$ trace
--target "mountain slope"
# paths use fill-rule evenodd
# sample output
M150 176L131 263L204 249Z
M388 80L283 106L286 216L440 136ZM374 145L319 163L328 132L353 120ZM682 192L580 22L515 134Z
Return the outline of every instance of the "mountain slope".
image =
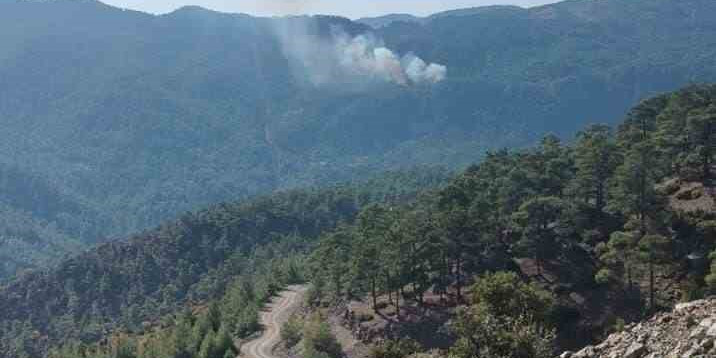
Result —
M83 243L75 238L77 237L97 235L89 231L101 224L95 214L76 198L61 192L57 187L39 175L22 171L16 167L0 164L0 185L4 190L0 191L0 278L11 275L22 270L57 262L62 259L66 253L79 250ZM92 226L86 224L94 221Z
M473 162L487 148L528 145L545 132L571 133L586 122L619 118L630 105L647 95L695 82L716 81L716 70L710 65L716 48L716 6L712 0L602 0L575 0L536 8L490 7L438 14L421 22L395 22L377 29L336 17L269 19L218 13L191 6L161 17L113 8L94 1L57 0L40 2L7 1L0 4L0 161L26 172L38 173L67 197L82 204L93 220L83 220L72 214L74 222L88 222L88 231L66 233L78 242L91 243L102 237L121 237L200 206L286 188L360 178L379 171L435 163L456 167ZM329 39L338 27L351 36L369 32L399 54L411 53L448 67L448 78L432 86L404 86L383 82L315 86L307 80L301 63L288 53L276 30L289 23L307 23L307 39Z
M412 199L418 191L439 186L446 180L446 175L424 170L407 173L390 173L379 178L356 184L346 184L324 189L287 191L242 202L221 204L196 212L183 215L180 219L132 236L126 240L106 243L72 258L65 258L54 268L29 272L0 285L0 357L42 356L54 345L74 340L95 341L116 329L140 331L144 322L155 321L165 315L179 312L187 306L220 297L235 278L244 274L257 284L257 270L270 269L274 260L289 256L294 258L311 247L311 240L325 231L352 221L361 207L371 202L399 202Z
M395 338L427 339L442 349L452 344L448 356L474 358L487 349L511 353L512 339L539 343L540 355L501 354L506 357L546 358L551 348L582 347L622 321L633 322L676 302L679 288L683 297L699 297L716 289L716 253L709 273L703 253L714 252L715 212L702 210L682 211L673 199L692 205L712 195L714 153L706 144L713 143L712 125L716 120L716 86L694 86L644 101L632 110L615 132L601 124L581 131L575 144L563 144L552 135L530 150L496 150L448 182L427 170L393 173L372 181L323 189L288 191L240 203L218 205L183 217L124 241L108 243L61 262L56 268L28 273L0 286L0 355L9 357L44 356L52 346L65 345L53 358L184 357L223 357L235 354L230 336L246 338L257 331L260 307L284 285L313 281L306 299L314 305L363 299L356 310L339 314L367 340L383 330ZM423 318L438 328L453 317L457 323L426 338ZM433 309L441 311L473 302L453 315L427 313ZM211 344L222 348L209 355ZM229 338L218 344L215 335Z

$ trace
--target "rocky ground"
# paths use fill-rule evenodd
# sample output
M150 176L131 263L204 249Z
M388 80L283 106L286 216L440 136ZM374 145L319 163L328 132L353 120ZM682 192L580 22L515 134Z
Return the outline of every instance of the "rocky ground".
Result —
M603 343L595 346L589 346L576 353L570 352L563 353L559 358L716 358L716 297L711 298L677 305L673 312L658 314L646 321L640 323L628 325L624 331L610 335Z

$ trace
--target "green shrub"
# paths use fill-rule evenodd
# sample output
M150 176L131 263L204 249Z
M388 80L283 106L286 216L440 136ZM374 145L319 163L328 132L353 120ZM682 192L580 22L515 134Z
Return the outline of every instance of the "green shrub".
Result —
M282 326L281 331L281 338L283 343L287 348L291 348L298 344L302 338L303 334L303 322L297 317L293 316Z
M617 332L621 332L625 330L626 324L625 320L622 318L617 318L613 327L614 331Z
M681 289L682 301L687 302L696 300L704 298L704 291L696 277L690 276L687 281Z
M342 347L333 334L329 326L319 314L315 314L309 321L304 324L303 339L304 356L307 358L338 358L343 356Z
M402 358L419 352L423 349L418 343L410 339L402 339L400 340L388 340L374 347L371 352L371 358Z
M323 283L319 280L315 280L308 289L306 293L306 302L310 305L315 306L313 307L319 306L324 295L323 290Z

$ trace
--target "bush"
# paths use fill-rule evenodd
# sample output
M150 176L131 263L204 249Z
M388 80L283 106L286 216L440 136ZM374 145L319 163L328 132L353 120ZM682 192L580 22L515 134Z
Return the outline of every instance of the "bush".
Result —
M523 282L518 275L512 272L497 272L478 277L471 288L473 295L473 305L497 317L509 317L530 316L541 322L546 323L549 319L555 304L555 297L549 292L532 283Z
M707 288L711 294L716 294L716 251L714 251L714 252L710 254L710 258L712 261L710 274L709 275L705 277L705 282L707 286Z
M455 328L459 338L455 345L449 349L449 357L456 358L490 357L511 358L549 358L553 357L555 334L554 329L547 329L541 324L526 316L516 317L496 317L487 312L471 309L458 311L458 318Z
M598 284L602 285L607 284L611 281L613 277L613 272L609 269L604 268L599 270L595 276L595 280Z
M626 321L622 318L617 318L613 326L613 331L616 332L622 332L625 330L626 326Z
M324 295L323 290L323 283L319 280L315 280L310 286L306 293L306 302L310 305L315 307L320 305Z
M293 316L282 326L281 331L281 338L286 348L291 348L298 344L302 338L303 334L303 322L299 319L297 317Z
M471 289L473 302L471 306L458 309L453 329L458 338L456 345L450 349L449 356L457 358L490 357L517 358L548 358L552 356L556 331L551 327L556 318L565 318L555 316L555 297L549 292L532 283L523 282L516 274L509 272L499 272L478 277ZM565 315L570 312L564 311Z
M307 358L338 358L343 356L342 347L333 334L329 326L319 314L315 314L304 326L303 335L304 356Z
M704 291L699 282L697 277L694 277L694 275L690 275L683 287L682 286L681 293L682 296L681 301L687 302L696 300L704 298Z
M371 352L371 358L402 358L419 352L423 349L418 343L410 339L403 339L399 340L389 340L381 344L374 347Z

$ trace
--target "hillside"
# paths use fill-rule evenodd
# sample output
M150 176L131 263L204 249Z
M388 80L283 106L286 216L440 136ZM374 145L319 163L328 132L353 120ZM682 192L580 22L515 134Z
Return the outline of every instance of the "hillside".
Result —
M394 22L377 29L336 17L267 19L187 7L161 17L113 8L91 0L56 0L52 1L0 1L0 164L39 177L66 203L77 203L83 209L62 208L62 219L9 204L10 210L38 223L39 240L27 235L11 239L22 243L0 247L2 256L14 256L28 245L39 248L34 258L19 254L19 262L6 269L10 275L18 267L33 267L55 261L50 251L76 253L79 247L137 232L198 207L282 189L362 178L383 170L438 163L457 168L478 160L485 149L531 145L547 131L569 136L586 122L612 121L645 96L674 89L690 83L716 81L716 71L711 65L716 35L716 4L710 0L574 0L535 8L491 7L439 14L418 22ZM432 84L404 85L383 80L377 75L359 81L336 64L309 57L326 50L324 44L367 33L399 55L414 53L426 62L447 66L447 77ZM281 36L291 32L302 34L301 48L292 48Z
M480 357L547 358L559 351L584 347L632 323L647 330L653 315L681 302L716 294L716 214L714 184L716 156L716 86L698 86L647 99L629 111L623 123L613 130L607 125L593 125L578 133L576 142L567 145L554 136L546 136L540 145L527 150L489 152L485 160L472 166L427 199L402 206L371 205L359 213L354 224L323 235L311 257L314 287L313 310L340 322L355 338L374 347L368 358L405 357L424 352L433 357ZM684 332L674 330L673 339L659 348L657 334L647 337L654 350L638 348L638 352L657 357ZM632 339L616 340L609 338L614 349L593 357L633 357L624 353ZM707 339L704 352L712 348ZM693 347L676 347L684 352ZM705 319L695 313L693 320Z
M344 341L361 342L369 348L356 350L372 358L403 358L417 354L444 357L550 358L567 349L576 350L672 307L676 303L705 297L716 292L716 208L712 206L715 155L713 125L716 120L716 85L690 87L640 102L616 129L603 125L588 126L569 145L550 135L533 148L488 152L481 162L452 177L447 184L425 171L392 174L370 182L322 189L289 191L238 203L219 205L190 214L122 242L110 242L60 263L56 268L28 273L0 287L0 355L9 357L94 358L228 358L240 351L240 343L260 330L259 311L283 286L311 282L305 297L309 307L287 323L289 333L280 333L287 349L301 357L343 358L343 349L330 334L339 322Z
M72 258L65 259L52 269L29 272L0 286L0 357L45 356L51 347L74 341L95 342L115 332L143 332L148 323L157 323L166 315L174 315L194 306L228 297L233 298L229 304L244 307L250 302L237 302L231 288L243 282L252 286L251 301L264 302L279 286L302 278L301 258L313 245L312 240L323 232L352 221L361 207L374 202L401 202L414 199L417 192L439 186L446 178L423 172L387 174L378 179L322 189L283 192L242 202L221 204L197 212L185 214L179 219L121 241L106 243ZM230 334L251 335L257 327L241 328L235 321L247 320L251 315L240 311L225 319L234 322L229 329Z
M83 221L96 219L86 210L82 203L62 194L46 180L38 175L21 171L14 167L0 164L0 185L4 190L0 191L0 278L11 275L20 270L57 262L68 252L76 251L82 247L82 243L75 239L83 229L90 229L83 225Z

